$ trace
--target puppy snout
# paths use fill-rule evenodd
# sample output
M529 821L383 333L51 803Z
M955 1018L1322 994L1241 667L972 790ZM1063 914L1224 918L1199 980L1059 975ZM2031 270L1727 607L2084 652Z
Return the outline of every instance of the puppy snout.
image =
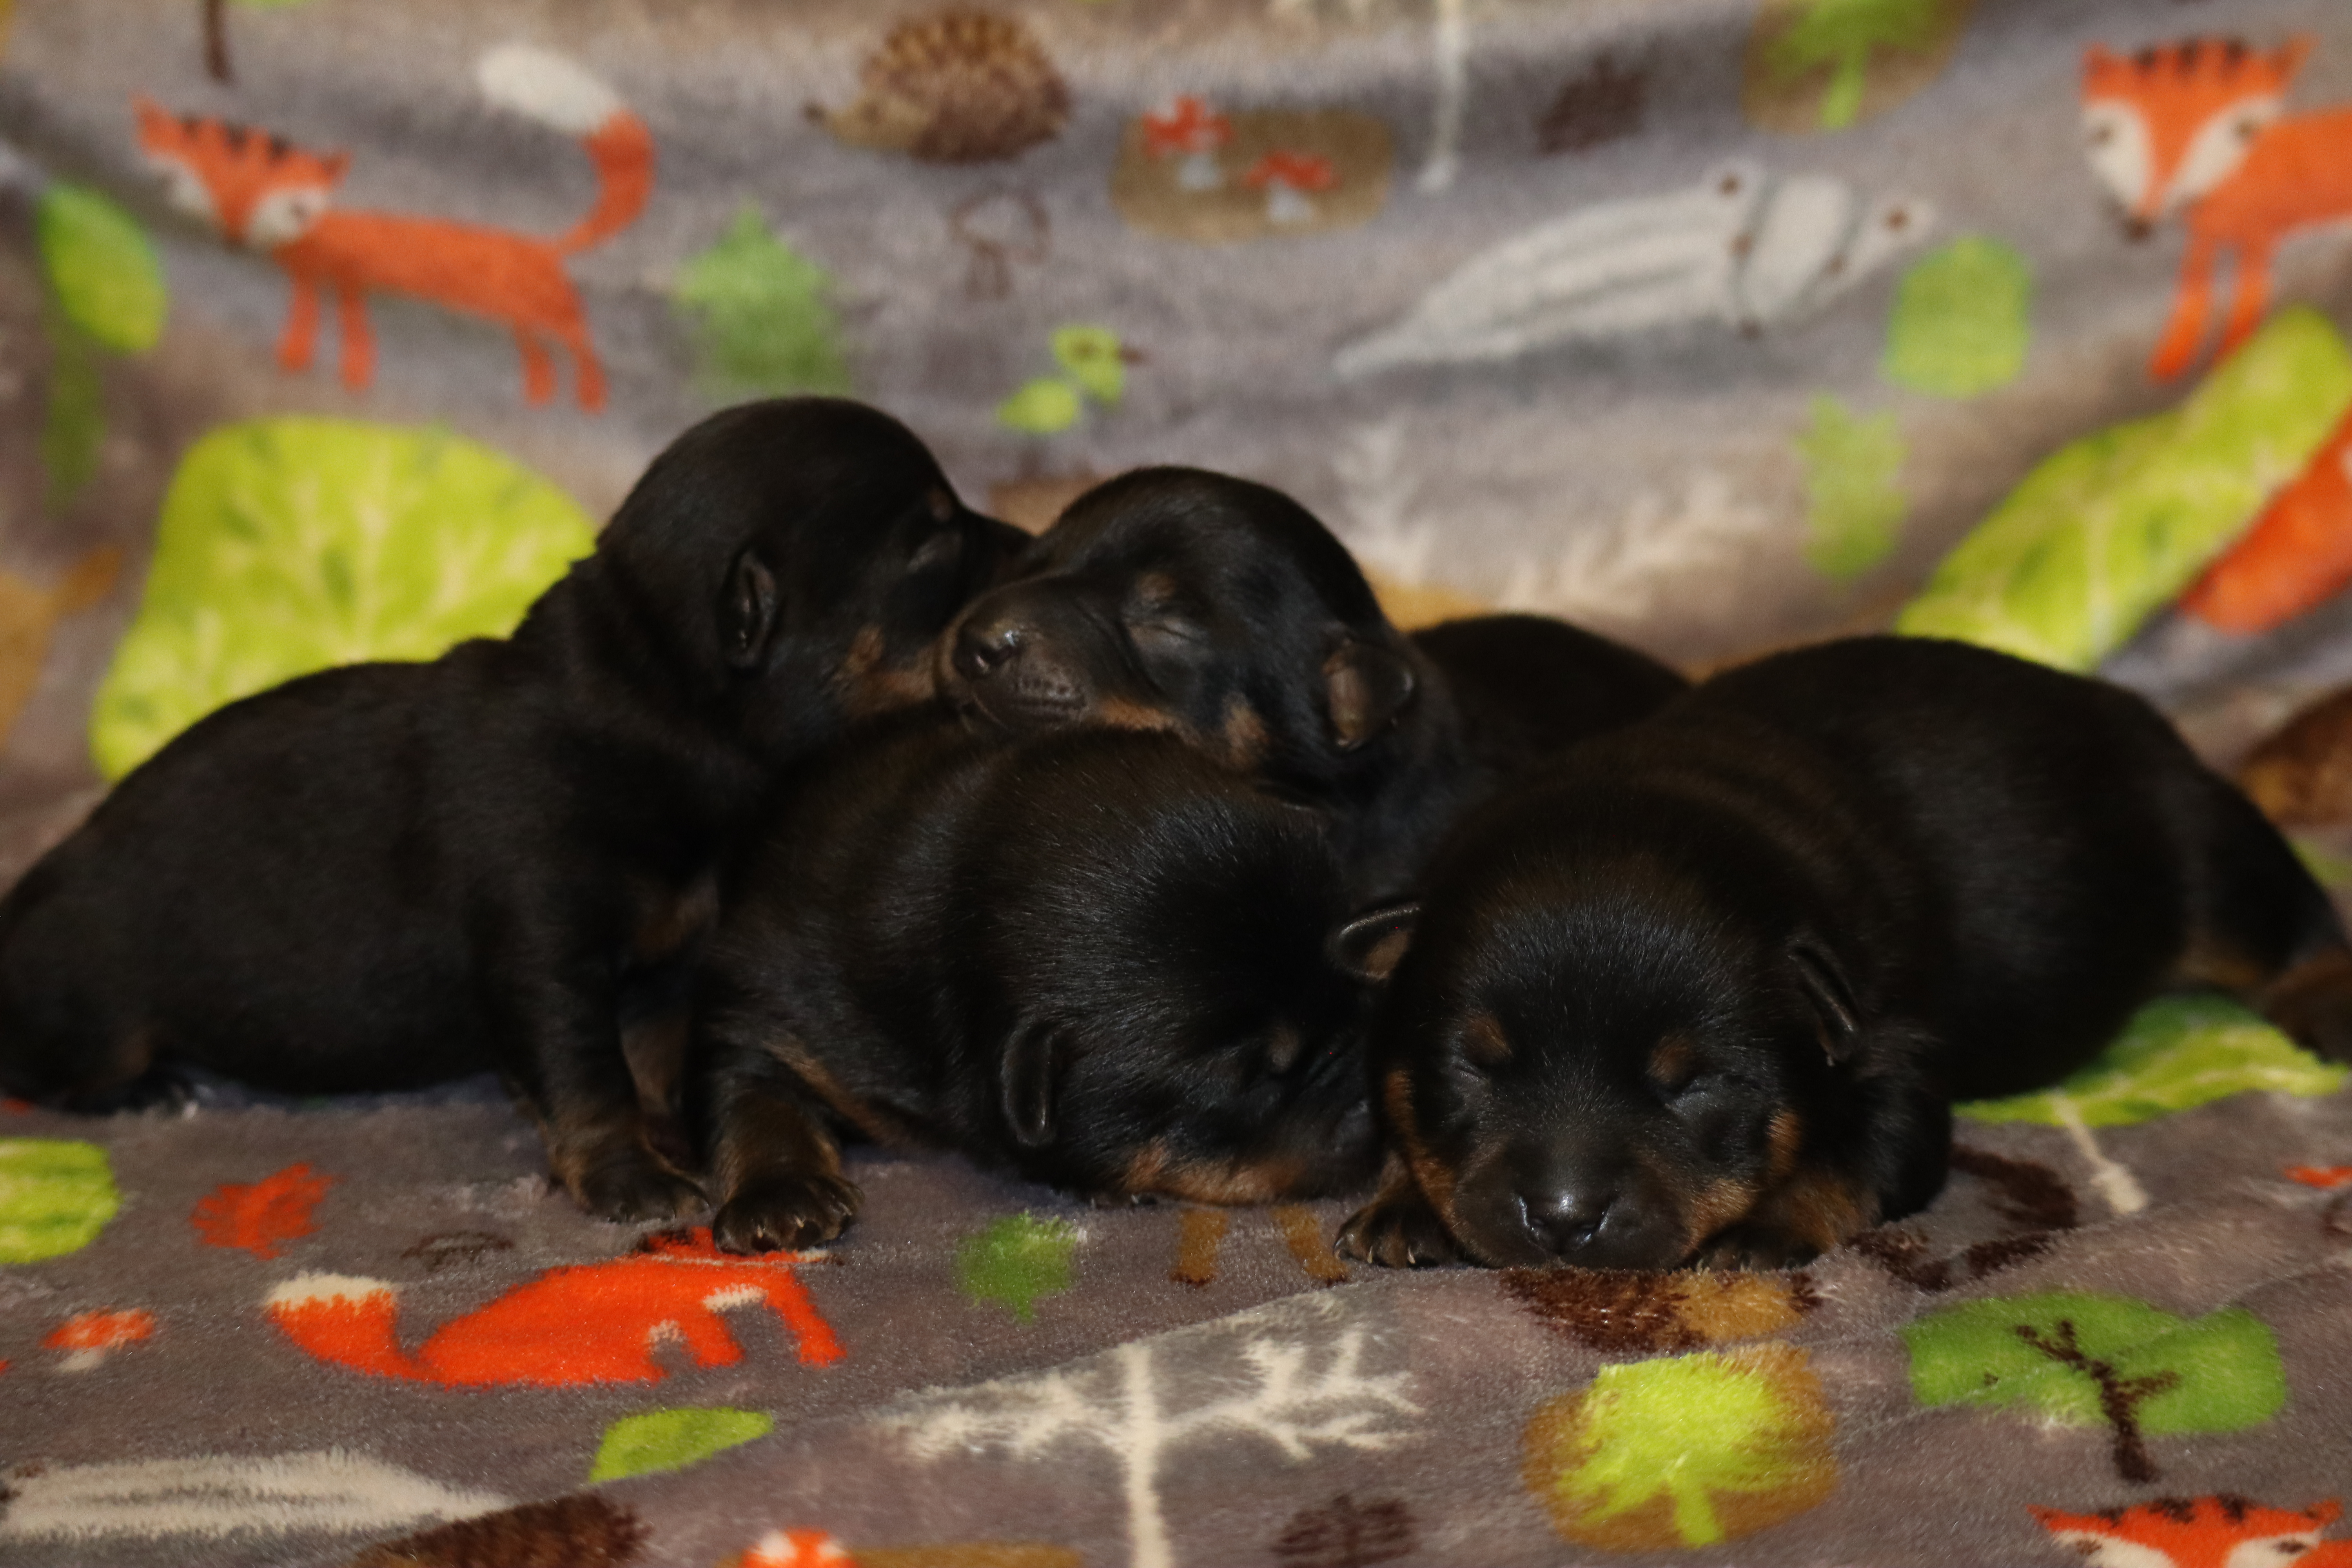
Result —
M1519 1193L1518 1200L1527 1227L1548 1254L1570 1261L1598 1246L1618 1196L1613 1191L1571 1186L1564 1188Z
M1018 657L1027 632L1022 623L1009 617L985 617L967 621L956 633L953 658L955 670L967 680L979 681L989 679Z

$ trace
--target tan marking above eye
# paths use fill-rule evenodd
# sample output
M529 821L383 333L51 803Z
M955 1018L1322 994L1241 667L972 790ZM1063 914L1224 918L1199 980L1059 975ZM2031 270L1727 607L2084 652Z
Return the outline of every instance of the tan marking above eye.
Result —
M1687 1084L1695 1074L1698 1056L1689 1041L1680 1035L1668 1035L1662 1037L1653 1050L1647 1067L1649 1078L1662 1089L1669 1090L1678 1089Z
M1513 1047L1499 1020L1490 1012L1479 1010L1466 1018L1460 1033L1461 1046L1465 1058L1481 1068L1498 1068L1507 1064L1513 1058Z

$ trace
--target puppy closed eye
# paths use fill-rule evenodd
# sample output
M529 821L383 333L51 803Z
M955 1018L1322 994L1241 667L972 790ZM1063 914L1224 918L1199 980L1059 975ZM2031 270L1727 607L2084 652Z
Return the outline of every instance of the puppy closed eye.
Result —
M1469 1066L1483 1072L1491 1072L1507 1066L1513 1059L1512 1047L1498 1019L1490 1012L1479 1011L1465 1020L1456 1037L1462 1059Z
M1702 1079L1704 1064L1690 1041L1677 1035L1670 1035L1662 1038L1654 1048L1646 1069L1649 1079L1662 1094L1671 1098L1686 1091Z
M908 561L907 570L910 573L919 573L950 564L961 557L964 541L961 530L943 529L934 532L919 546Z

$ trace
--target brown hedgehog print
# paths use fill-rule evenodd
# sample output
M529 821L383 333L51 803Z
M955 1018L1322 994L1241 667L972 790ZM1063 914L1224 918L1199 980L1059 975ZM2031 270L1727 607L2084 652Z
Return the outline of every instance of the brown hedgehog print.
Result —
M1058 134L1069 116L1069 91L1052 61L1027 28L1016 20L977 10L950 8L908 19L892 29L861 69L861 97L843 110L810 105L809 116L846 144L908 153L919 161L948 163L970 163L1008 159Z

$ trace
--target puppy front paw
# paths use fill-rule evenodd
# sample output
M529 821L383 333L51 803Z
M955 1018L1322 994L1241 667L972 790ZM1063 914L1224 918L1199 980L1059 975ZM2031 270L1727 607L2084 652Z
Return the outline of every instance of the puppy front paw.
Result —
M720 1249L732 1253L791 1250L824 1244L838 1237L857 1213L863 1196L856 1185L835 1175L810 1174L767 1176L739 1188L718 1211L712 1225L713 1239Z
M1426 1267L1460 1261L1460 1248L1418 1190L1402 1194L1384 1194L1347 1220L1340 1228L1335 1248L1343 1257L1384 1267L1396 1268Z
M588 1170L571 1184L572 1194L582 1208L599 1218L627 1224L660 1224L693 1214L701 1208L706 1198L695 1183L661 1166L650 1155L634 1150L625 1156L610 1159Z
M1816 1260L1820 1248L1795 1237L1760 1226L1735 1226L1713 1237L1691 1261L1699 1269L1768 1272L1797 1268Z

